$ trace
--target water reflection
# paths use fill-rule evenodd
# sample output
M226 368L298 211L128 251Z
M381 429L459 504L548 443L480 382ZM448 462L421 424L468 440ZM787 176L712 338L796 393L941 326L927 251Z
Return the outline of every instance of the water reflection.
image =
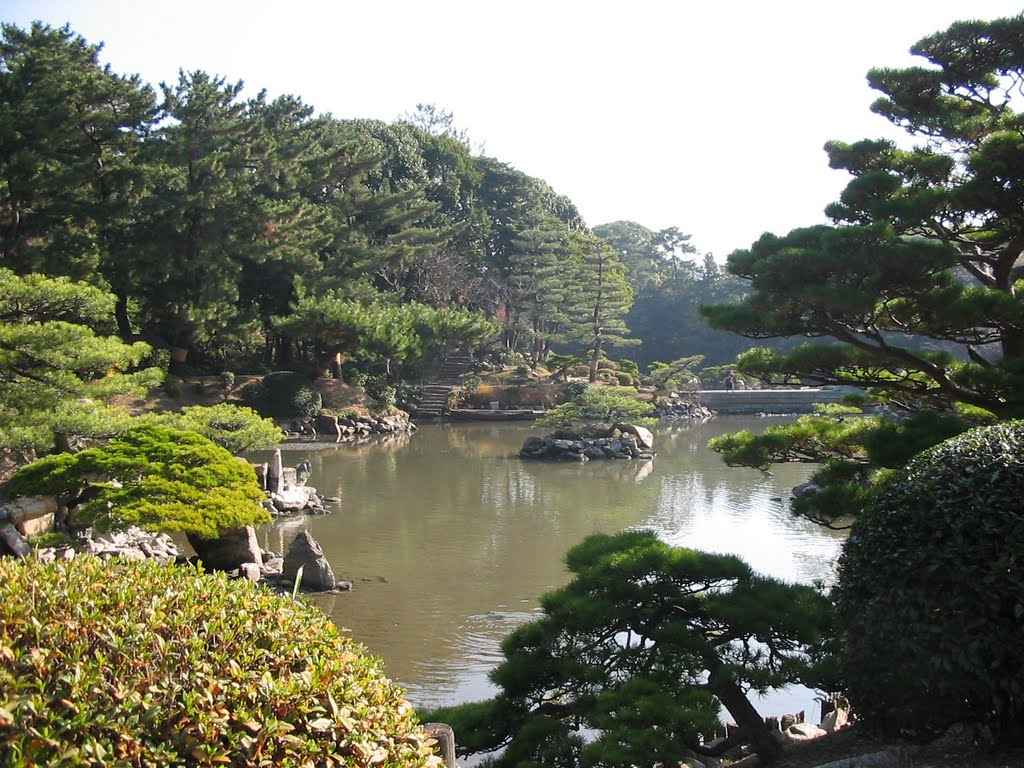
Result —
M352 593L326 597L319 602L332 618L383 660L389 676L403 684L416 705L430 706L483 698L490 694L487 672L500 661L499 643L511 628L537 614L537 597L567 580L562 561L565 551L592 532L612 532L632 526L652 527L671 544L740 555L763 573L801 582L830 578L840 536L792 517L778 499L807 477L809 467L784 466L775 475L727 467L704 446L713 435L745 428L760 431L770 420L728 416L702 425L656 430L657 459L647 462L537 463L515 457L530 429L526 424L425 424L413 438L384 445L368 442L308 454L314 470L309 481L325 495L343 499L332 516L291 519L261 532L271 549L280 550L302 529L308 529L323 546L337 576L355 583ZM297 461L306 454L290 453L285 461Z

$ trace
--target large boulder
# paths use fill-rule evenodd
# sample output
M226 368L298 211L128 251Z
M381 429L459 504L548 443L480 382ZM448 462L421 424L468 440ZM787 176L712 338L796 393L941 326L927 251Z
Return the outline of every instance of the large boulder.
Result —
M652 450L654 441L653 433L648 429L641 426L629 424L616 424L614 428L623 433L635 435L639 447L646 451Z
M323 550L308 531L302 531L292 543L284 558L282 577L285 581L294 582L298 580L299 570L302 568L301 587L315 591L327 591L335 589L337 583L330 564L327 560Z
M238 569L245 563L253 563L263 566L262 553L257 538L255 530L252 526L224 529L216 539L204 539L189 535L189 541L199 558L207 569L228 571Z

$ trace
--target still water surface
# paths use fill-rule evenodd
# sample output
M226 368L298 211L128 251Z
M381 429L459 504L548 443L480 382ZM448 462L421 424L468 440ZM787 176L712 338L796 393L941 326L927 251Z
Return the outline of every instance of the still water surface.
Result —
M745 428L758 432L778 418L722 417L705 424L655 429L656 458L649 462L610 461L581 464L527 462L516 458L530 425L466 423L424 424L417 433L396 442L351 444L309 453L285 453L286 465L308 456L314 469L309 482L324 496L341 496L331 515L282 521L261 531L265 548L281 551L299 531L307 528L323 547L337 577L355 583L352 592L315 598L327 613L384 662L388 676L402 684L414 705L429 707L485 698L493 692L486 675L501 659L498 643L515 625L536 616L538 596L567 582L563 553L590 533L649 527L671 544L743 556L758 571L792 581L830 580L842 537L792 516L780 501L812 471L808 466L779 466L775 475L726 467L705 445L712 436ZM759 706L767 715L813 708L810 692L784 694Z

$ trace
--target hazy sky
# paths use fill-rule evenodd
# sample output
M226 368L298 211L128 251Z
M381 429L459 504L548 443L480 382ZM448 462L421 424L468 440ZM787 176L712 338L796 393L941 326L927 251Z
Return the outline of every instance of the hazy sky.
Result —
M654 230L678 225L701 252L712 252L720 259L736 248L746 247L764 231L778 232L825 221L821 211L846 184L846 174L828 169L823 142L900 135L868 108L876 95L864 83L870 66L907 66L911 43L960 19L1010 16L1022 12L1021 0L862 0L852 3L823 0L619 0L418 0L204 0L0 0L3 20L24 27L36 18L55 26L66 23L91 42L105 42L102 58L121 74L138 74L150 84L176 80L178 69L201 70L246 82L247 92L293 93L323 113L391 121L424 101L454 113L456 121L486 153L548 183L575 202L589 225L630 219Z

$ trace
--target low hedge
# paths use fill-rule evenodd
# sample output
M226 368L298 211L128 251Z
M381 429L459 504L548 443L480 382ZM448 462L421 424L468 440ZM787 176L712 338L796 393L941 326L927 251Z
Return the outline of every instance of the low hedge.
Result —
M254 766L435 766L439 764L400 689L385 677L377 662L338 630L317 608L243 581L233 581L186 567L83 557L67 562L0 560L0 765L181 766L211 765Z

